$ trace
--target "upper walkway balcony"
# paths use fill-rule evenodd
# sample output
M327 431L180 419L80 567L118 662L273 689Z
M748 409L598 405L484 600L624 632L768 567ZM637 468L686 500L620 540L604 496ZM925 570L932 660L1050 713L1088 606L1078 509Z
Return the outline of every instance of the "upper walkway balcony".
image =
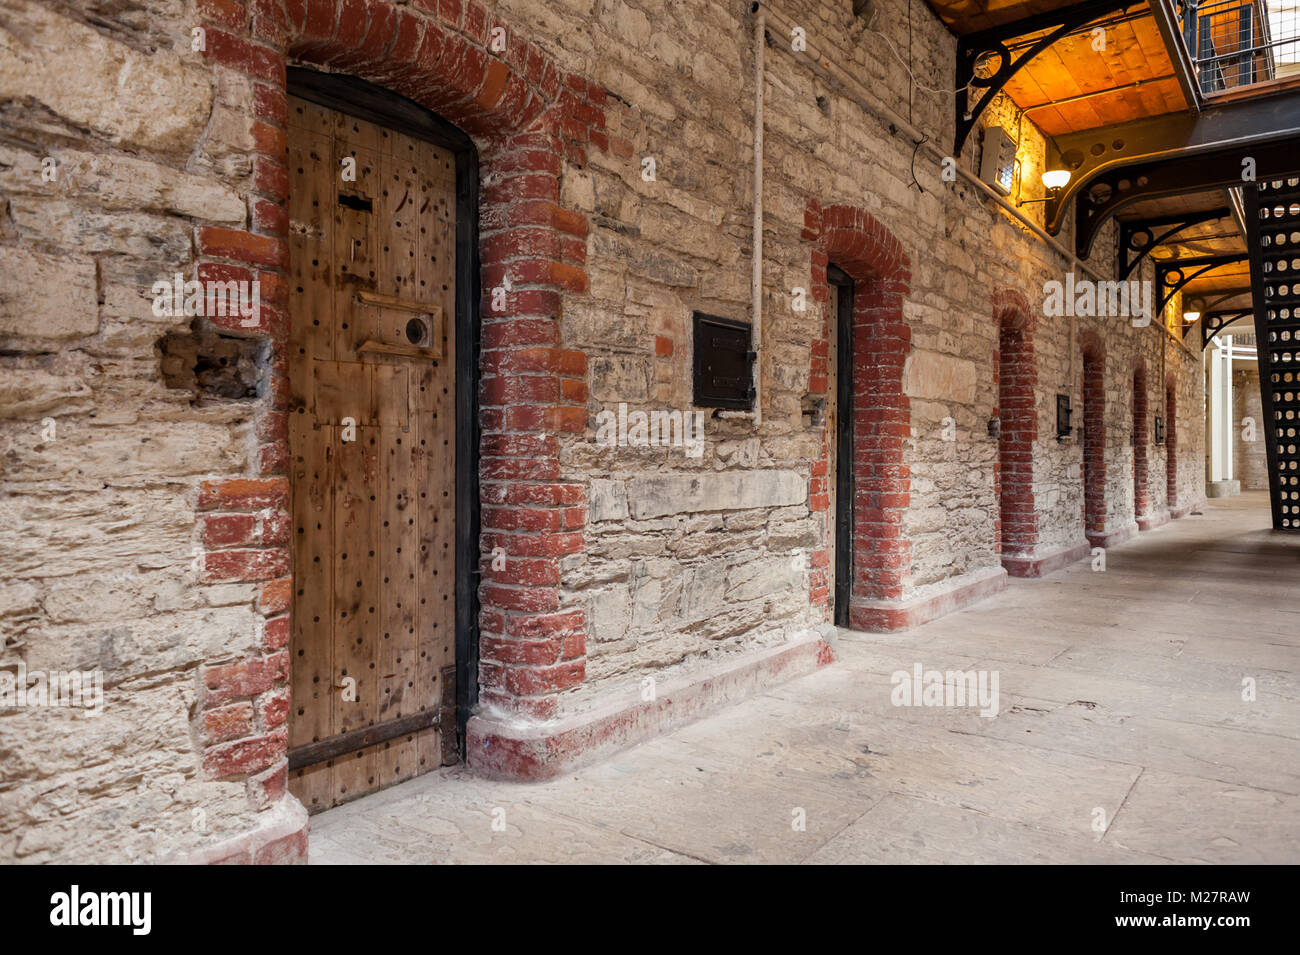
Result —
M1258 95L1297 87L1300 83L1300 4L1295 0L1185 0L1178 5L1178 17L1183 39L1193 63L1200 94L1211 102L1246 95Z

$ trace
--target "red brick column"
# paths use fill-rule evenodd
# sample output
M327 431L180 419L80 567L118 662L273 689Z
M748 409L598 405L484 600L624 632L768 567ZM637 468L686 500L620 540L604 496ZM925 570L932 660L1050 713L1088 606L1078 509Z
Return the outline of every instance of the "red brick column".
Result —
M528 131L505 142L492 155L482 197L483 328L480 395L483 582L480 593L480 700L539 718L555 714L557 693L585 679L585 612L560 607L560 558L584 550L586 486L561 480L557 435L585 431L588 363L583 352L560 347L560 289L585 292L586 219L558 206L562 141L555 135ZM507 314L492 312L491 290L509 283ZM491 552L500 546L507 557L502 570L492 568ZM575 101L585 88L566 91Z
M1139 361L1132 378L1133 395L1132 406L1133 476L1134 488L1134 520L1138 519L1147 514L1150 506L1150 498L1148 478L1148 427L1147 422L1148 402L1145 364Z
M1083 474L1084 492L1083 513L1085 534L1095 546L1104 536L1106 528L1105 394L1104 375L1105 365L1104 348L1096 333L1085 333L1081 338L1083 357L1084 439L1083 458Z
M814 302L828 301L827 265L832 262L854 279L853 353L854 407L854 461L839 463L854 468L854 557L852 602L901 598L910 570L910 547L901 526L910 499L910 470L903 462L903 444L910 435L910 404L902 389L903 369L910 346L910 330L903 317L902 304L910 289L910 264L898 240L866 211L845 205L823 207L813 199L806 206L803 238L812 241L812 289ZM829 315L812 347L810 393L826 392L826 360L830 322ZM810 488L810 510L827 511L825 441L835 437L823 435L823 459L814 465ZM873 625L871 614L856 606L850 609L850 625L866 628ZM814 596L825 604L826 576L813 576ZM827 566L826 550L813 553L813 570Z
M210 778L247 780L249 797L255 808L264 808L285 794L287 781L287 721L289 701L289 609L291 598L287 477L278 476L202 483L198 503L203 546L201 578L206 583L261 583L258 609L263 618L253 656L201 666L197 728L204 745L203 768Z
M993 295L994 314L999 327L999 348L995 365L998 391L998 416L1000 420L999 456L995 466L995 486L1000 502L998 539L999 553L1015 556L1029 556L1038 542L1038 525L1033 492L1033 453L1038 434L1036 399L1037 376L1034 354L1034 322L1027 301L1023 295L1012 290L1004 290Z
M213 125L226 151L250 150L247 229L201 224L195 229L200 278L261 280L263 316L256 328L227 323L232 333L270 340L271 360L255 427L257 451L249 474L237 479L205 482L200 492L203 579L264 583L258 606L265 618L256 654L244 659L217 660L202 668L200 725L206 773L217 779L248 779L254 803L262 807L284 792L289 662L286 648L292 587L288 545L287 371L282 351L287 335L288 196L286 66L289 62L344 71L416 101L474 136L480 150L482 291L481 481L482 547L480 697L516 712L545 715L555 710L555 694L584 679L586 622L582 611L560 607L559 558L584 549L585 487L560 480L558 438L585 428L586 356L563 347L559 330L562 291L585 291L586 219L558 205L562 162L585 165L588 148L608 149L604 119L605 90L559 68L545 52L475 2L440 0L198 0L207 58L215 67L240 73L254 93L239 121ZM510 279L506 312L490 311L491 289ZM507 552L506 570L493 570L489 554L497 545ZM503 30L504 49L493 49L494 29Z

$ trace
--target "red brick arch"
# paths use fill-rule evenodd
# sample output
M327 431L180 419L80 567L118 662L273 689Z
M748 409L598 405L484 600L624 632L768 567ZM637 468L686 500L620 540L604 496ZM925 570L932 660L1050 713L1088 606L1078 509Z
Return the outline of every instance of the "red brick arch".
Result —
M1038 542L1038 525L1033 492L1033 453L1038 434L1036 399L1037 378L1034 351L1034 315L1025 296L1017 291L1008 289L992 293L993 312L999 332L999 346L995 356L995 381L998 391L997 416L1000 420L999 456L995 468L995 489L1000 503L997 527L999 553L1007 557L1029 557ZM1021 561L1008 561L1008 572L1030 566Z
M562 346L559 319L562 292L585 291L586 219L558 204L563 163L585 164L588 148L608 149L604 117L605 90L561 69L543 50L473 1L447 0L199 0L208 62L240 74L254 92L244 117L251 142L247 229L197 224L198 271L227 278L261 277L264 304L259 328L229 330L270 339L277 350L256 430L259 448L249 473L239 479L205 482L198 502L208 528L230 514L254 515L263 531L236 546L212 533L205 535L205 580L262 582L260 648L251 659L213 661L203 668L198 732L205 745L204 767L213 778L248 779L255 804L266 805L284 793L290 596L286 411L288 391L281 349L287 334L288 199L286 64L350 73L415 101L470 134L479 150L481 284L484 296L480 387L482 547L502 546L514 557L503 571L482 565L480 699L513 712L542 716L555 713L557 693L584 680L586 620L582 609L560 610L559 559L584 549L585 488L559 482L559 438L586 428L586 355ZM258 716L241 738L217 737L207 730L210 707L250 700ZM486 299L508 271L514 286L507 315L494 316ZM504 29L505 49L490 49L494 27ZM242 133L225 146L245 150Z
M828 301L827 265L833 262L855 280L853 327L854 462L854 559L850 622L854 628L877 629L890 626L888 612L864 603L901 598L910 573L910 546L903 532L903 518L910 501L910 470L903 462L904 443L910 435L910 402L903 392L903 370L910 347L910 329L903 317L903 302L910 289L910 263L899 241L866 211L845 205L823 206L811 199L806 208L803 238L812 241L812 289L815 302ZM828 319L812 349L814 365L810 392L826 392L825 360L830 324ZM825 511L829 502L814 482L809 506Z

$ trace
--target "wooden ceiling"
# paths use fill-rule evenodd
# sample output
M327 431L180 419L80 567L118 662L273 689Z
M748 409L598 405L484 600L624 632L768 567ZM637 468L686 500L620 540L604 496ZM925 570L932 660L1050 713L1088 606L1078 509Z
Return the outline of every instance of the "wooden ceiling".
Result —
M930 5L937 15L955 34L962 36L1023 19L1027 17L1068 7L1073 4L1067 0L930 0Z
M1186 109L1187 104L1159 31L1149 13L1142 17L1118 18L1108 27L1105 51L1093 51L1090 31L1065 36L1042 52L1011 78L1004 90L1049 135L1113 124Z
M1221 218L1204 222L1181 230L1172 241L1153 250L1150 257L1154 261L1166 264L1181 260L1245 252L1246 244L1230 211ZM1226 189L1212 189L1187 194L1150 199L1135 203L1122 209L1116 218L1129 223L1231 207L1231 202ZM1221 307L1244 303L1248 306L1250 281L1248 264L1244 262L1219 266L1188 283L1184 288L1184 300L1214 298L1239 289L1244 299L1233 298L1225 301Z
M1114 124L1189 108L1158 27L1145 0L1139 0L1125 11L1109 15L1059 40L1031 60L1012 77L1003 90L1048 135ZM1074 4L1045 0L1006 3L1001 0L931 0L931 7L956 35L962 36ZM1050 31L1043 30L1006 40L1014 57ZM1105 50L1094 50L1092 29L1096 26L1106 27Z
M1106 15L1060 39L1029 61L1008 82L1003 90L1048 137L1191 109L1176 76L1174 66L1147 0L1139 0L1122 11ZM965 36L1075 5L1061 0L928 0L932 9L956 36ZM1243 252L1246 245L1232 214L1182 230L1174 240L1153 250L1151 259L1161 262ZM1150 199L1123 208L1116 217L1132 223L1230 206L1226 190L1216 189ZM1243 289L1218 307L1250 303L1248 264L1220 265L1184 287L1184 302L1209 300ZM1050 30L1042 30L1004 39L1014 58ZM1098 25L1106 28L1105 50L1094 50L1092 29Z

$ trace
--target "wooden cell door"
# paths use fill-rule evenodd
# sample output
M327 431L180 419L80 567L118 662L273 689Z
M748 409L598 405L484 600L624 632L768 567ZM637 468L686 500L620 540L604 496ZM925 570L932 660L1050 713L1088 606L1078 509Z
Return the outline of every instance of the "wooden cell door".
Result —
M456 167L452 153L435 145L293 96L289 99L290 235L289 439L294 583L291 641L290 790L313 812L382 788L455 760L455 346Z

